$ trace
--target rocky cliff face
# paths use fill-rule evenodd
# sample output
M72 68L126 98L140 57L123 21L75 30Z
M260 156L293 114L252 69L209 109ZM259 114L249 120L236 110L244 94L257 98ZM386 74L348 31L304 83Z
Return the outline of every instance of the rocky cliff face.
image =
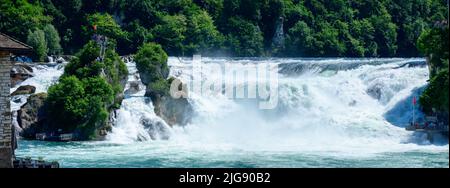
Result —
M154 97L154 100L152 97L152 101L154 105L155 113L160 117L168 124L172 126L176 125L183 126L189 123L191 120L193 109L188 100L184 98L176 99L175 99L170 96L157 96L159 97Z
M21 86L15 91L11 94L11 96L22 95L30 94L34 94L36 90L36 87L34 86L28 85L24 85L26 86Z
M19 64L14 64L10 72L11 82L11 87L15 87L18 84L29 78L34 76L33 69L28 65L21 63L17 63Z
M47 120L46 108L45 101L47 97L47 93L39 93L30 96L27 101L20 109L17 114L17 119L19 126L22 130L19 135L25 138L31 139L35 139L35 134L38 133L44 129L46 118Z
M186 98L182 98L176 99L171 97L170 92L170 85L174 79L167 79L169 75L169 68L167 63L168 57L166 53L159 44L149 43L143 45L137 53L134 58L142 83L147 87L145 96L150 97L154 106L155 113L162 118L165 122L171 126L178 125L184 126L190 121L193 111L192 107Z
M193 109L191 105L186 98L180 98L176 99L171 96L169 91L170 87L164 88L168 91L164 92L160 92L153 89L149 85L153 83L149 82L146 82L142 81L147 87L145 96L150 97L154 106L155 113L165 121L168 125L172 126L177 125L182 126L188 124L191 120ZM145 73L140 73L140 75L145 77L147 73L143 72ZM165 80L169 86L170 84L170 80Z

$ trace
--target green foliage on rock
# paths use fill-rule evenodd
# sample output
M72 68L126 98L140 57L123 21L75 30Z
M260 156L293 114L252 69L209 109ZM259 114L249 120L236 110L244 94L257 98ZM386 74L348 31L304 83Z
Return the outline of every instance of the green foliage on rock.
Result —
M159 44L152 43L148 43L140 47L137 53L134 57L142 82L147 86L146 96L150 96L154 101L157 97L168 95L170 87L168 78L169 72L167 63L168 57L166 53Z
M96 34L107 36L109 38L116 39L116 40L124 38L126 34L110 15L106 13L96 13L87 16L87 21L88 25L90 28L86 27L82 28L85 30L85 35L86 33L88 37L95 33ZM95 32L93 28L94 26L96 27L96 31Z
M58 130L60 129L65 132L75 132L79 134L80 139L93 139L95 136L95 130L104 125L108 115L108 111L105 104L108 104L112 102L114 94L111 86L102 77L93 77L80 80L75 76L62 77L59 83L49 88L47 101L48 105L49 115L52 119L50 125L53 130Z
M157 95L164 96L169 94L170 85L168 80L162 78L158 78L158 79L152 82L147 86L152 93L151 95Z
M422 53L424 53L427 57L430 70L430 81L429 85L420 98L420 103L426 113L431 114L433 111L433 109L439 112L446 112L448 115L449 109L448 110L449 102L449 71L448 73L449 65L449 29L448 25L442 24L436 24L434 28L424 31L419 38L417 42L417 45Z
M448 26L445 28L436 28L427 30L422 33L417 42L418 47L422 53L428 56L429 64L431 71L431 77L435 76L440 70L448 68L448 64L445 64L446 60L448 63L449 55L449 35Z
M161 79L165 79L169 73L169 69L167 63L168 57L166 53L159 44L153 43L148 43L141 46L136 54L135 53L134 59L141 76L143 83L147 85L152 82Z
M89 42L65 68L65 71L59 82L49 88L47 102L49 106L49 116L53 118L49 123L50 130L56 130L60 129L66 132L73 132L77 134L78 139L87 140L94 139L98 136L97 131L101 129L106 130L110 128L108 124L107 119L111 110L120 106L120 97L118 97L123 91L123 86L128 74L126 67L124 63L113 49L107 49L104 60L100 62L97 58L99 55L99 46L94 42Z
M420 99L420 103L422 106L425 112L430 113L432 113L433 109L433 108L438 111L443 111L448 112L449 110L449 74L448 69L444 69L431 79L428 87L421 96Z

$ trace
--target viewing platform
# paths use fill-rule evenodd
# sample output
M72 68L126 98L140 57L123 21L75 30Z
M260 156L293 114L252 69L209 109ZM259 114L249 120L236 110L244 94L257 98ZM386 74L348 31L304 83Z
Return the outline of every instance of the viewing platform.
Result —
M438 118L434 116L429 116L425 117L425 122L421 123L415 122L417 123L412 123L404 128L408 131L421 132L428 134L427 135L429 140L433 142L434 135L439 134L443 135L448 137L449 133L449 128L448 124L444 124L443 122L438 121Z

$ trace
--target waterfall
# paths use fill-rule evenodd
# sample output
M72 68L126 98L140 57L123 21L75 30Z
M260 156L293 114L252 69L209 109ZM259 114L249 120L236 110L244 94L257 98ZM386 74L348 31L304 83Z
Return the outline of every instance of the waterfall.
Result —
M137 71L136 64L130 59L125 59L129 74L127 84L125 87L125 98L123 101L114 126L112 132L108 134L107 139L116 143L126 143L138 141L144 141L164 139L168 139L170 132L169 126L160 118L155 114L153 105L150 98L144 96L145 94L146 86L142 84L140 77Z
M129 76L125 91L125 97L111 133L107 137L109 141L117 143L128 143L157 140L169 140L169 142L179 142L202 146L206 144L226 147L274 149L333 149L339 148L378 147L378 143L386 143L394 147L404 143L409 143L412 137L411 133L404 130L403 126L411 120L412 109L420 116L418 109L413 109L409 101L413 95L418 96L427 83L428 73L424 59L246 59L204 58L201 73L203 80L217 81L216 66L239 65L243 67L266 63L278 68L279 78L279 98L277 108L266 110L259 110L251 100L234 100L222 95L210 97L193 92L189 100L196 111L192 121L188 126L171 128L155 114L151 100L144 96L146 87L141 83L135 64L132 60L125 60L129 71ZM11 89L11 93L21 85L35 85L38 92L45 92L51 84L55 83L63 71L64 64L33 65L36 76ZM169 58L170 75L179 78L185 82L193 77L191 59ZM16 110L26 102L26 96L15 96L12 100L12 110Z
M58 160L63 167L317 167L399 167L448 167L448 141L441 145L430 144L424 135L406 131L403 126L411 120L412 109L411 98L420 94L427 85L428 71L424 59L292 59L270 58L202 58L202 70L197 75L193 75L193 63L191 58L180 59L171 57L168 62L170 69L170 75L179 78L184 83L196 76L201 76L203 82L220 80L217 68L235 65L244 68L267 63L272 71L278 72L278 104L275 108L262 110L252 100L228 98L224 93L213 96L206 96L192 91L188 100L195 112L189 125L170 127L154 113L153 105L150 99L144 96L146 87L141 83L134 62L130 59L126 61L129 72L128 82L124 92L125 96L121 108L117 111L116 122L105 141L87 142L53 143L19 140L19 147L16 151L17 156L29 156L33 157L46 156L46 160ZM38 92L46 90L62 73L62 69L54 66L34 66L35 76L22 83L36 86ZM244 82L235 87L247 86ZM248 85L256 80L249 79Z
M427 84L428 73L424 59L264 59L242 60L236 59L204 58L202 71L203 79L217 79L213 65L239 64L243 66L265 63L278 66L280 75L279 88L279 103L275 109L261 110L248 101L229 99L223 95L208 97L193 93L189 101L195 107L196 115L188 126L171 128L154 114L151 101L144 96L145 88L141 84L139 92L126 97L119 114L117 125L109 137L111 141L124 142L156 140L166 139L177 142L224 147L234 147L250 149L269 149L322 150L353 149L363 147L382 149L382 143L397 147L411 140L412 134L404 130L402 126L410 121L412 108L409 108L407 99L418 94L418 90ZM169 58L170 74L181 79L185 82L193 77L192 70L192 62L188 59ZM129 84L139 80L134 63L127 62L130 72ZM406 106L400 110L392 110L398 105Z

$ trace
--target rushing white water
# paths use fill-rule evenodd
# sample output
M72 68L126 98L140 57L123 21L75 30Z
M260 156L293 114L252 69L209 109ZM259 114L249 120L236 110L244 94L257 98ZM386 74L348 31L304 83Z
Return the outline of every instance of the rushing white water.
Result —
M161 139L168 133L162 133L157 130L153 130L149 127L145 127L142 122L144 119L152 121L150 124L158 124L168 130L170 129L165 122L155 114L153 106L149 98L144 97L146 87L141 82L135 63L127 61L126 63L128 68L129 74L128 82L125 88L125 98L122 103L121 109L119 110L117 119L114 127L112 133L108 135L108 139L116 143L128 143L138 141L146 141L154 139ZM130 90L130 82L138 83L135 93L128 93Z
M116 123L106 141L62 144L46 144L22 141L17 152L19 156L44 156L48 159L60 161L63 166L74 167L356 167L378 167L382 166L403 167L448 167L448 141L443 144L432 144L428 142L425 135L408 132L403 128L412 118L412 97L420 95L428 81L428 71L423 59L237 59L203 58L202 79L215 80L219 79L214 70L217 64L238 64L245 66L261 63L268 63L279 71L279 105L273 110L261 110L251 101L230 99L223 95L209 97L193 92L189 101L195 111L190 125L170 127L154 113L153 106L149 98L144 97L146 87L141 84L134 62L126 62L130 73L125 98L119 111ZM169 58L170 74L185 81L193 77L191 59ZM43 72L41 76L36 76L32 84L44 90L53 78ZM421 119L422 115L416 108L416 116Z
M20 86L24 86L28 85L36 87L35 93L47 92L48 88L53 84L57 82L59 78L64 72L64 66L68 63L66 62L59 64L54 63L44 64L29 64L33 70L33 77L27 79L14 87L10 89L10 94L17 90ZM11 108L12 111L17 111L22 105L26 103L26 100L29 95L20 95L12 97Z
M428 142L401 127L411 121L412 107L407 99L414 95L418 95L416 90L426 85L428 77L427 69L422 59L372 59L362 60L354 59L310 60L291 59L241 60L211 59L205 58L202 73L204 79L216 79L217 75L212 74L212 65L228 63L247 65L259 63L277 64L281 71L287 67L308 67L299 72L284 72L279 79L279 104L276 109L262 111L252 104L229 99L224 96L205 97L194 93L190 100L196 111L192 123L186 126L171 128L169 142L183 145L189 148L218 149L242 149L248 151L290 151L338 153L354 155L420 149L426 148L418 145ZM110 136L110 141L122 143L126 141L151 140L139 119L146 118L161 121L154 113L151 102L145 102L143 87L140 92L124 100L117 125ZM192 62L188 59L170 58L171 74L185 81L192 77ZM422 61L422 66L401 66L405 64ZM446 147L429 146L425 149L442 150ZM391 111L399 105L405 106L399 111ZM128 63L129 70L134 70L133 63ZM134 80L134 71L130 71ZM392 116L398 117L392 121Z

